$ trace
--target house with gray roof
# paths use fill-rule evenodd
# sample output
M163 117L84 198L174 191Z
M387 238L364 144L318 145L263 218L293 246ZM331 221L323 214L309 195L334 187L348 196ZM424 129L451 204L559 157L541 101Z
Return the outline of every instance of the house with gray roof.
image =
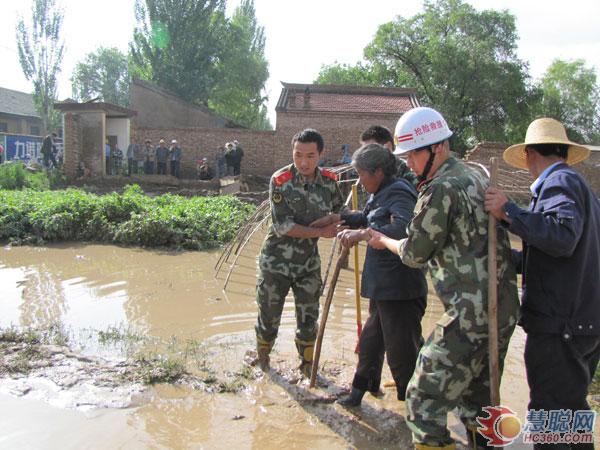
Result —
M0 87L0 133L41 136L44 131L41 118L35 109L32 95L31 94Z

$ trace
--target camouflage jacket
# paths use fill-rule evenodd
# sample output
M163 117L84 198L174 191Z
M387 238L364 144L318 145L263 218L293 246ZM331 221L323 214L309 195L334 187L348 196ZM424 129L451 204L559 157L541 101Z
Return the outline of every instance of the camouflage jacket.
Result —
M418 267L428 263L432 280L437 293L443 303L449 323L458 316L461 324L481 337L487 334L487 293L488 273L487 269L488 215L484 210L483 201L488 182L483 175L451 157L441 165L432 179L423 184L416 204L414 217L408 226L408 237L400 242L398 251L405 265ZM497 241L498 281L498 320L500 325L515 321L518 302L515 268L511 260L511 251L507 232L498 225Z
M270 201L272 222L260 253L259 260L259 269L282 274L286 276L299 276L320 269L320 261L317 245L318 238L294 238L285 235L297 224L307 226L312 222L332 212L339 212L343 205L343 200L334 174L324 169L318 169L314 181L308 183L292 164L281 169L274 173L270 181Z

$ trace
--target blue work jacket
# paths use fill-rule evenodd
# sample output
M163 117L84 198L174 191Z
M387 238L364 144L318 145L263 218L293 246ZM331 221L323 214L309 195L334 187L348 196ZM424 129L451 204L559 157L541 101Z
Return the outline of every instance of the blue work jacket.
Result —
M523 239L523 250L518 261L523 272L523 294L521 310L521 324L526 332L562 334L563 339L568 340L574 335L600 335L600 201L581 176L567 164L561 163L553 168L543 182L537 187L528 210L522 209L512 202L506 204L504 210L512 220L509 230Z
M350 228L363 228L370 227L394 239L400 239L406 237L406 227L412 218L417 197L417 192L411 183L404 179L392 179L384 182L376 193L371 195L363 211L359 212L343 212L341 217ZM410 268L403 264L398 256L386 249L380 251L368 246L363 268L361 286L361 296L374 300L408 300L427 295L427 286L424 273L421 269Z

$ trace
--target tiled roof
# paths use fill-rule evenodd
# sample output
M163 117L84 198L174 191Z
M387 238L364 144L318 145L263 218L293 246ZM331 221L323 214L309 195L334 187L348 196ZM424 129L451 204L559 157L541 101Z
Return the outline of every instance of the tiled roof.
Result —
M325 85L306 85L282 83L283 89L277 107L278 111L308 111L352 113L373 113L396 114L405 112L419 105L415 91L411 89L365 87L351 86Z
M5 113L23 116L40 117L34 107L33 96L30 94L0 87L0 113Z

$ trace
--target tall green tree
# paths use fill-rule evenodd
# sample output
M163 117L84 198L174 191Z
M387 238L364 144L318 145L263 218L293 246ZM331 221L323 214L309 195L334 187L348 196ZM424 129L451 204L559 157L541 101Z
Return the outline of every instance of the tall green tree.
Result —
M222 58L226 33L225 0L136 0L135 9L137 24L134 30L133 40L130 44L130 52L133 76L141 76L171 91L188 101L198 104L208 105L209 95L215 87L219 78L218 61Z
M594 69L585 65L585 61L581 59L572 61L554 60L541 79L539 86L542 92L542 96L539 115L556 118L564 124L571 139L587 143L600 143L600 87L597 83L597 77Z
M56 100L57 92L57 77L61 69L61 65L64 54L64 44L60 36L64 15L62 11L56 5L55 0L33 0L31 22L28 27L21 16L16 25L16 34L19 58L22 70L27 80L32 81L34 86L33 97L35 106L42 119L43 126L46 132L53 128L57 127L60 122L59 114L53 109L53 104Z
M517 36L514 17L507 11L484 10L480 12L459 0L430 0L424 2L424 11L410 18L398 17L393 21L380 26L373 41L364 51L368 72L375 85L388 86L415 87L423 103L439 109L455 131L453 149L462 152L480 140L506 140L509 133L519 132L522 122L527 122L533 97L526 65L516 57L516 44ZM340 71L338 66L333 68L328 67L320 74L319 79L326 78L328 70Z
M267 110L265 105L267 98L264 94L265 85L269 75L268 64L264 53L265 45L265 37L264 28L258 24L255 14L254 0L242 0L229 21L223 57L217 64L217 69L221 75L209 98L209 106L219 114L229 118L235 122L248 127L259 129L272 129L267 117Z
M128 57L116 48L108 48L100 47L94 52L89 53L81 62L77 63L71 79L74 98L81 101L87 101L98 97L103 101L128 107L129 88L130 80L128 68Z

